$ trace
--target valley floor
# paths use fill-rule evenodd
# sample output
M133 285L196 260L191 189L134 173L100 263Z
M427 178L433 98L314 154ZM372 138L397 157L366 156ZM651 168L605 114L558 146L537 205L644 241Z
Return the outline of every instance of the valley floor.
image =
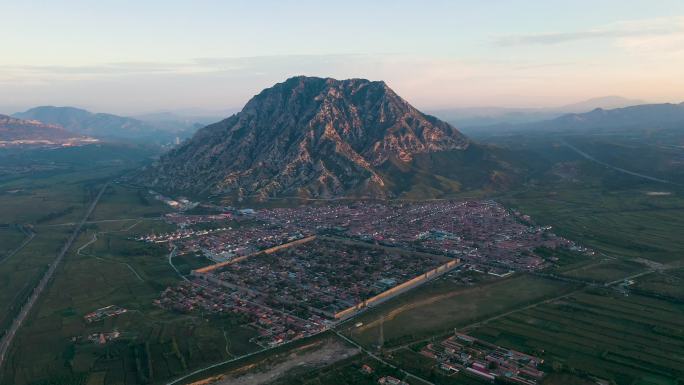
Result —
M665 190L661 183L644 181L635 185L605 186L569 183L519 190L495 197L498 201L531 216L539 224L553 226L555 232L598 252L594 257L542 250L557 262L552 267L531 273L518 273L502 278L472 271L449 274L369 310L325 333L264 351L252 342L256 332L235 315L216 316L202 312L179 314L153 305L160 293L190 271L213 262L187 255L174 256L170 266L167 249L133 240L148 233L166 233L174 229L159 218L170 210L163 203L147 198L136 190L114 182L107 190L13 342L0 374L0 384L28 385L86 384L91 385L166 384L183 377L182 383L204 380L208 383L261 382L279 384L373 384L386 375L400 378L411 384L476 384L481 380L462 374L448 375L437 362L419 353L427 343L445 338L457 330L505 347L544 358L545 384L588 384L603 380L617 384L679 384L684 374L684 297L684 245L679 229L684 228L684 197L676 187L666 189L669 194L648 194ZM113 169L108 173L89 171L45 177L24 177L0 181L0 223L8 225L0 228L0 325L4 331L86 209L98 189L120 171ZM113 304L127 312L90 323L84 320L84 315ZM114 331L120 333L112 342L97 343ZM371 375L362 371L364 364L373 369ZM329 352L319 361L318 350Z

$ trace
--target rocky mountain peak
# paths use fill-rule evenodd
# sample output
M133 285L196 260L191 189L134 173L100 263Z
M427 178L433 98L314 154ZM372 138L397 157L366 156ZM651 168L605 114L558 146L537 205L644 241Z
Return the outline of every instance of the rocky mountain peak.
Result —
M379 197L387 197L386 180L377 170L389 160L410 163L417 154L464 150L469 146L469 140L449 124L420 112L400 97L383 82L360 79L337 80L329 78L297 76L264 90L250 100L239 114L202 129L190 140L161 158L159 162L145 172L148 185L170 190L179 190L191 193L233 194L263 198L285 195L328 197L352 194Z

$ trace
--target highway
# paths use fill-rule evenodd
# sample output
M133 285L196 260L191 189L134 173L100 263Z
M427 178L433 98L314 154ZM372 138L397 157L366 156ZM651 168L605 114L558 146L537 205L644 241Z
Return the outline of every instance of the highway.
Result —
M564 141L561 143L586 159L606 167L625 174L656 182L668 184L673 185L680 185L668 180L658 178L617 167L599 160L592 156L586 153L574 146Z
M89 207L84 216L58 253L56 258L49 266L47 270L31 294L29 298L15 318L12 324L3 337L0 343L0 369L1 369L13 340L16 334L30 313L33 307L46 287L47 287L57 268L72 245L78 236L84 225L94 210L104 192L109 185L107 182L101 189Z

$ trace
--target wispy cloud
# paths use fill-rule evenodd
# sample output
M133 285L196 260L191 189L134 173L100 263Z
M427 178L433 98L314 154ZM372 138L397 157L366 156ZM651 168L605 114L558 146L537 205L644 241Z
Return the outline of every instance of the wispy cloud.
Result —
M96 78L100 79L127 76L183 75L204 74L243 75L247 73L251 75L272 71L276 64L284 68L299 68L303 70L323 67L327 65L337 67L341 64L349 65L355 63L381 60L384 55L344 54L332 55L281 55L246 57L208 57L196 58L180 62L120 62L85 65L0 65L0 83L27 81L33 83L55 79L62 80L84 80Z
M533 34L500 36L494 39L494 43L499 46L544 45L553 45L586 40L607 39L636 38L668 36L674 34L680 33L684 31L683 19L678 17L673 18L640 20L620 22L605 26L585 30L565 32L546 32Z

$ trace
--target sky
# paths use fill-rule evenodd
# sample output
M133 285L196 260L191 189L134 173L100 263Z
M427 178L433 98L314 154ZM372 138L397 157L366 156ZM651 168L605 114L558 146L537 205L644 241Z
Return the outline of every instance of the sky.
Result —
M382 80L416 107L428 110L476 106L543 107L559 106L595 97L615 95L652 102L684 102L684 0L451 0L280 1L144 0L64 0L58 1L0 0L0 42L4 51L0 58L0 112L10 113L38 105L72 105L96 111L129 114L165 111L205 112L237 110L261 90L294 75Z

